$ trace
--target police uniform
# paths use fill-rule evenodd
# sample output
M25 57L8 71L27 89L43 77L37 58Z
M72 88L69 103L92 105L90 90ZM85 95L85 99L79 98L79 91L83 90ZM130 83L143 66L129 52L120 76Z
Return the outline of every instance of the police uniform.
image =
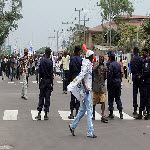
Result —
M41 59L39 68L40 84L40 89L39 102L37 110L40 112L41 111L42 111L43 106L45 107L44 110L45 112L49 112L50 103L51 89L51 83L52 85L51 77L53 74L53 64L51 60L47 57L46 57L42 59ZM45 105L44 102L44 97L45 99Z
M70 82L74 80L73 79L81 72L82 61L82 58L78 55L76 53L76 55L71 57L70 61L69 68ZM73 112L74 108L78 111L76 113L78 112L80 105L80 100L79 102L73 94L71 94L71 98L70 107L71 112L72 112ZM71 114L70 116L74 116L73 115L72 113Z
M123 119L122 111L123 107L122 109L122 103L120 98L121 94L121 66L118 62L114 61L112 61L110 65L110 68L108 74L108 90L109 100L109 104L110 118L111 118L115 117L113 115L114 106L113 108L114 97L115 99L115 101L117 105L117 109L119 110L120 114L120 118ZM112 58L113 56L115 61L115 56L116 55L112 54Z
M142 74L140 78L141 78L142 81L143 79L143 83L142 94L143 92L142 96L144 97L140 100L140 106L139 111L140 113L145 110L145 106L146 108L147 114L148 116L149 114L150 110L150 59L148 56L144 61ZM145 119L147 119L149 118L149 115L148 118L145 117Z
M131 69L133 84L133 101L134 113L136 113L138 105L137 100L138 88L140 92L140 97L142 100L142 93L141 95L142 90L141 92L142 86L142 80L139 79L138 76L141 76L142 72L143 60L140 56L136 55L135 55L131 61Z

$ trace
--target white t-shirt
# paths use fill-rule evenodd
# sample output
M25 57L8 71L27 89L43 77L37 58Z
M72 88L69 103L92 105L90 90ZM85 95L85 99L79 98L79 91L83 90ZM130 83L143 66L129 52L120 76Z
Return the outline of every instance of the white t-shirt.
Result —
M52 56L53 66L54 67L56 67L56 61L57 57L56 56Z
M89 59L83 59L82 63L82 67L81 70L86 70L88 72L85 76L84 79L86 88L91 91L92 87L92 64Z

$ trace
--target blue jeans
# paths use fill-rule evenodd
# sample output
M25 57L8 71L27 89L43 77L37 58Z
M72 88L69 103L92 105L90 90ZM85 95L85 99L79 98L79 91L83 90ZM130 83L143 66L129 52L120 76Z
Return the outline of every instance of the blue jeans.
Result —
M14 68L12 67L10 67L10 72L11 80L13 80L14 72Z
M92 102L91 93L90 93L87 95L84 91L84 100L82 101L82 105L77 115L72 123L73 124L70 124L71 129L74 130L75 130L75 129L77 126L80 120L84 115L87 110L87 123L88 127L87 136L93 136L93 132L94 132L92 120L93 114L93 106Z

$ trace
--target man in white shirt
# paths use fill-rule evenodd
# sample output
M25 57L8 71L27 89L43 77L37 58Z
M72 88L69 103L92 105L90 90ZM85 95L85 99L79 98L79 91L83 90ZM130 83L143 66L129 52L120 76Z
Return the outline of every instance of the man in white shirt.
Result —
M69 69L70 57L67 53L67 51L64 51L64 56L62 58L63 72L63 93L67 94L67 88L69 76Z
M56 58L54 51L52 56L53 66L53 71L56 77L56 62L57 56Z
M93 56L94 52L90 50L88 50L86 54L86 59L83 59L81 72L79 76L83 76L81 75L84 74L84 77L82 79L83 88L82 105L77 115L72 123L72 124L69 125L70 130L73 136L75 136L74 131L78 124L80 120L84 115L87 110L87 122L88 126L87 137L96 138L97 136L92 132L94 132L92 120L93 114L93 107L91 95L92 83L92 66Z

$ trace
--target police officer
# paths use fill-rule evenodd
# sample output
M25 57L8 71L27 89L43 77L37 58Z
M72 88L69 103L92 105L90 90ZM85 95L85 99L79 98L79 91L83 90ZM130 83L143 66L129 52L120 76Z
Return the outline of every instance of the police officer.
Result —
M110 96L109 99L109 109L110 113L108 117L109 118L113 119L114 117L113 112L114 108L113 105L114 99L115 97L115 101L117 105L117 109L119 110L120 115L120 119L123 119L122 108L123 110L122 105L122 103L120 98L121 94L121 67L119 63L115 61L115 54L112 53L110 57L110 62L111 60L110 67L108 75L108 95Z
M144 98L140 99L140 103L139 114L138 113L137 117L134 118L138 119L142 119L142 113L145 109L146 106L147 115L145 115L144 119L146 120L150 119L150 113L149 115L150 111L150 58L148 56L148 49L144 48L142 51L143 59L144 59L143 68L142 74L137 77L142 80L143 80L142 95L142 97Z
M70 82L74 80L73 79L81 72L82 61L82 58L80 56L81 47L79 46L75 46L74 55L75 53L75 55L71 57L70 62L69 68ZM70 108L71 112L70 116L67 117L70 119L74 119L73 112L74 109L76 109L76 115L77 115L80 105L80 101L77 100L75 96L71 93L71 97Z
M45 113L44 120L48 120L49 119L47 115L47 114L49 111L50 103L50 99L51 93L53 90L53 64L51 60L50 59L51 50L50 48L46 48L45 53L45 58L41 59L39 69L39 77L40 81L39 86L40 90L39 99L39 103L37 109L39 112L38 111L38 116L34 118L38 119L36 120L41 120L41 112L44 105L45 108L44 109ZM45 105L44 102L44 97L45 99Z
M107 64L106 62L107 70L107 79L108 79L109 69L110 71L110 66L111 60L110 62L110 57L112 53L110 50L107 54L108 54L108 59L109 57ZM110 96L108 91L108 106L109 104L110 100ZM108 88L108 80L107 81L107 90ZM108 109L109 111L109 108Z
M138 47L135 47L134 50L134 56L132 60L131 61L131 69L133 84L133 104L134 110L133 114L134 116L137 115L137 110L138 106L137 99L138 90L139 88L140 96L141 100L142 98L141 90L142 88L142 80L139 79L138 76L141 76L142 72L143 60L138 54L139 50Z

